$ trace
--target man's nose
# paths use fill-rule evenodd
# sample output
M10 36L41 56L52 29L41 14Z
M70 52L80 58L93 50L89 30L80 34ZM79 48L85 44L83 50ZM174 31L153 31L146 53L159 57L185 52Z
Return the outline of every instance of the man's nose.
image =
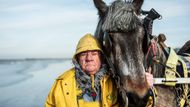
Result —
M91 53L87 53L86 59L88 60L92 60L92 54Z

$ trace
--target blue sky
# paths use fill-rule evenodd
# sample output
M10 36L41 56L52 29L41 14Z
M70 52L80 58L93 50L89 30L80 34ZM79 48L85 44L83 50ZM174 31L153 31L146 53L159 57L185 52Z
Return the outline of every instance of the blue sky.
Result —
M70 57L74 54L76 45L81 36L87 33L94 33L98 19L97 11L95 8L92 0L0 0L0 59L15 58L59 58ZM164 33L167 37L166 45L173 47L180 47L188 40L190 40L190 21L188 20L190 16L190 0L145 0L142 8L145 10L149 10L152 8L156 9L162 16L162 20L155 20L154 25L153 34L157 35L160 33ZM106 0L107 5L114 0Z

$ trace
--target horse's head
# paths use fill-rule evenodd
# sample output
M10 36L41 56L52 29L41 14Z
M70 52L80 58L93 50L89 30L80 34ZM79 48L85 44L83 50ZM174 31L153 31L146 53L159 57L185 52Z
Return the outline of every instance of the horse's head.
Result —
M95 5L98 10L100 18L99 24L98 24L96 32L96 36L102 44L106 54L113 64L116 70L120 76L121 78L121 84L124 89L128 92L136 93L138 96L143 97L149 88L146 82L145 71L144 64L143 66L144 58L144 51L143 49L144 41L146 41L144 28L142 23L138 16L140 13L141 5L143 4L143 0L136 0L125 2L127 1L118 0L114 2L109 6L108 6L101 0L94 0Z

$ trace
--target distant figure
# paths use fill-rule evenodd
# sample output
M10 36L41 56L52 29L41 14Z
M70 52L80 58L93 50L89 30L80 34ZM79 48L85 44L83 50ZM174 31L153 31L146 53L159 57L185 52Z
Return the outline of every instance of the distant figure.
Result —
M166 37L164 33L163 35L162 33L158 35L158 42L161 46L162 45L163 48L166 48L167 47L165 43L164 42L166 41Z

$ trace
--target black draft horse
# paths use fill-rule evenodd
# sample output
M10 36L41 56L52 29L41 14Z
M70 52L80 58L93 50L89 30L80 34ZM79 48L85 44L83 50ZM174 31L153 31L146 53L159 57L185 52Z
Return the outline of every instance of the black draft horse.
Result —
M137 107L146 106L139 102L144 97L145 97L147 93L150 88L146 81L145 73L146 69L144 65L144 60L148 50L150 42L148 37L147 37L145 28L142 21L139 17L141 9L142 3L143 5L144 0L132 0L128 1L118 0L114 1L109 7L104 1L100 0L94 0L95 7L97 8L99 15L99 20L95 34L96 37L99 41L107 57L108 62L114 72L113 75L119 76L119 79L117 78L118 87L123 100L122 102L122 106ZM161 86L155 86L159 94L157 96L157 100L155 104L156 107L177 107L176 96L174 92L175 91L173 87ZM153 73L154 77L163 77L163 73L158 72L164 71L164 67L160 64L156 64L151 66L156 69L153 69ZM158 50L157 55L160 61L160 62L166 63L166 57L160 48L156 50ZM129 98L133 100L133 105L130 101L128 102L128 97L129 97L126 93L130 93L134 94Z

